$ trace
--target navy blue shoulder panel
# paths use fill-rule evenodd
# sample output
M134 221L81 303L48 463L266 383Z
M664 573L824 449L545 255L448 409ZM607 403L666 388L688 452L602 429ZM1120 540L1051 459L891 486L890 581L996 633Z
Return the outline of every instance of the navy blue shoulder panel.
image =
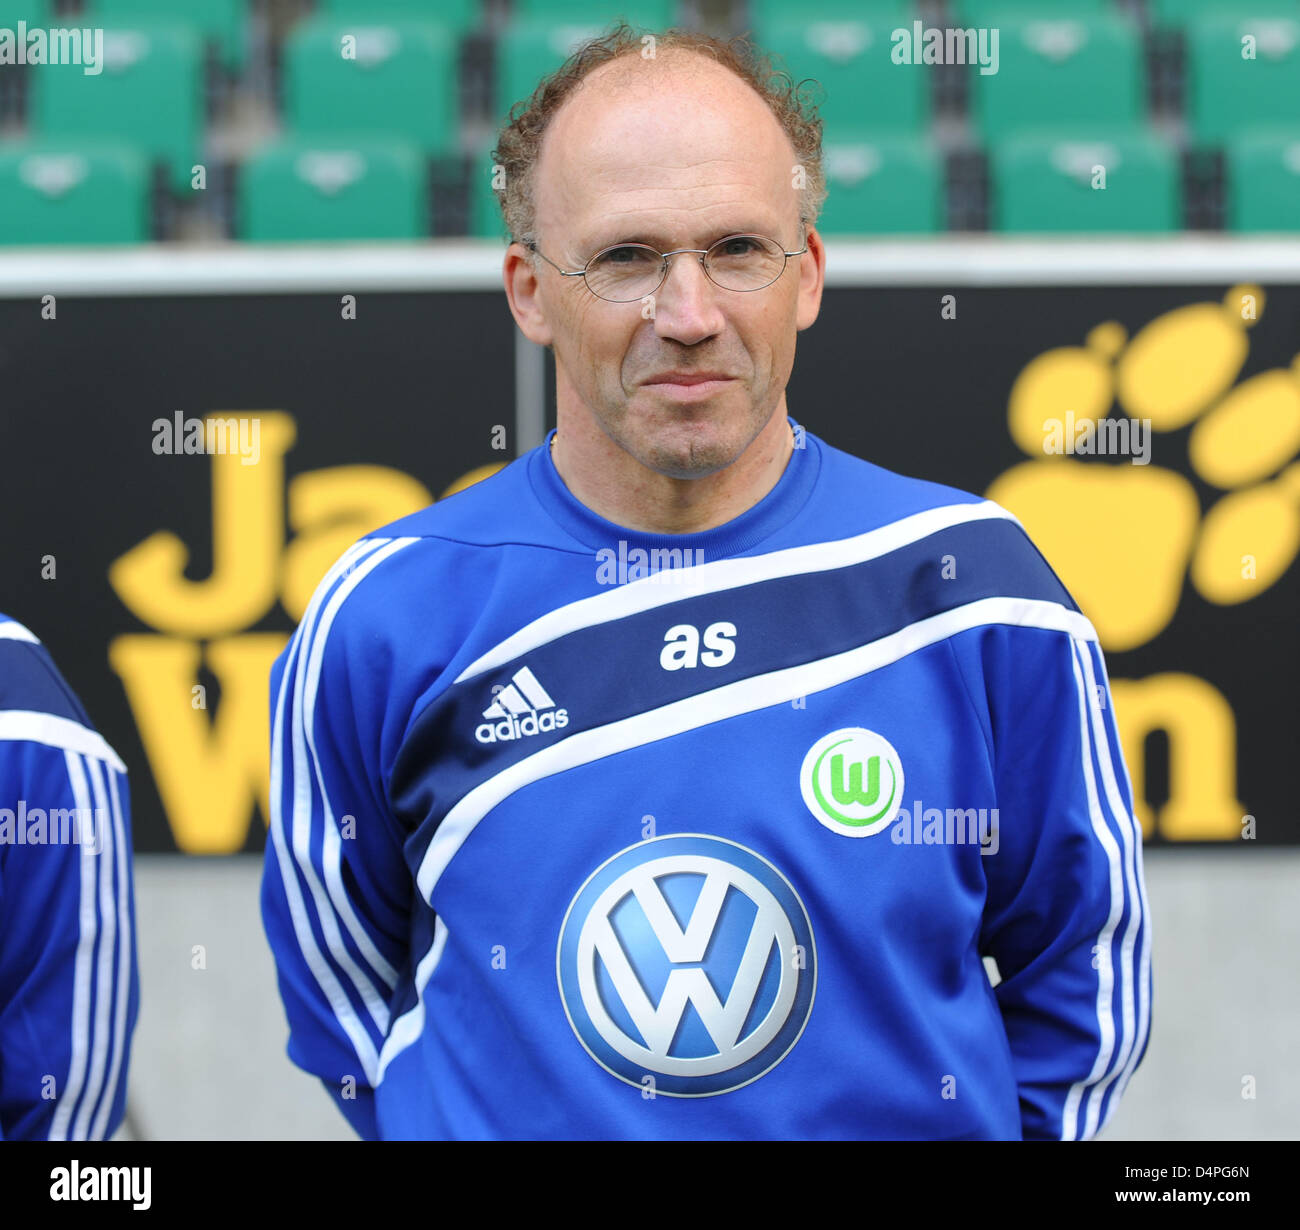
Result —
M91 724L80 701L64 679L47 650L42 644L25 640L0 638L0 709L34 711L67 718L87 727Z
M569 633L439 693L413 721L393 767L390 798L411 830L439 820L468 791L528 755L579 731L595 728L737 681L844 653L949 610L987 598L1034 599L1079 609L1018 524L1002 517L958 523L877 558L833 569L771 578L735 588L693 596ZM734 655L724 664L701 669L664 670L660 661L669 629L686 624L699 632L719 622L734 626Z

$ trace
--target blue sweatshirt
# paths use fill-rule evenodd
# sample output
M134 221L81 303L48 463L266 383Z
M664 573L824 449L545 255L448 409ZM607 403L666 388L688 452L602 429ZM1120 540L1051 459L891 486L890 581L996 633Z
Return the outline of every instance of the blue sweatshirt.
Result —
M261 902L290 1026L289 1057L321 1079L365 1138L765 1138L1084 1139L1110 1117L1145 1050L1150 1026L1150 943L1140 843L1096 632L1011 515L978 496L889 473L797 429L799 443L775 488L737 519L698 534L652 535L610 524L570 495L543 444L482 483L357 541L327 575L271 675L271 821Z
M124 763L92 726L82 706L35 635L18 622L0 614L0 1139L101 1140L112 1136L124 1117L131 1040L138 1013L139 984L135 938L130 801Z

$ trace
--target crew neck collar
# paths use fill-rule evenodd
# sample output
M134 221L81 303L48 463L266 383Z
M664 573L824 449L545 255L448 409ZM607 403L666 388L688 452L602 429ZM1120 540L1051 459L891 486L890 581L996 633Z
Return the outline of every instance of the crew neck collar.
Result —
M803 507L814 486L822 463L818 442L791 418L790 424L803 439L804 447L793 449L784 471L772 489L754 506L729 521L705 531L681 534L657 534L623 527L598 515L572 495L557 471L549 450L557 429L552 429L529 458L528 472L531 485L543 507L568 534L585 545L597 550L616 546L621 540L630 548L702 550L704 559L717 559L746 552L793 519Z

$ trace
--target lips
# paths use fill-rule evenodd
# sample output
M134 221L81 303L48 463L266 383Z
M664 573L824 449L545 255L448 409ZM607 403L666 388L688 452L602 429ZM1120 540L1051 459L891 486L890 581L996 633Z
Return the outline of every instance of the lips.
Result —
M689 386L715 381L722 381L732 379L725 374L712 372L667 372L652 377L643 383L650 384L667 384Z

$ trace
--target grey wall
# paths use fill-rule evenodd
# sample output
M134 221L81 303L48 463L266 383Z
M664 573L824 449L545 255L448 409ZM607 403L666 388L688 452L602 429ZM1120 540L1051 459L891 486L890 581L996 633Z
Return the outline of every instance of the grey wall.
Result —
M1293 1051L1300 1015L1300 851L1241 848L1223 851L1162 849L1146 852L1147 886L1153 920L1154 1011L1151 1046L1104 1138L1117 1140L1292 1139L1300 1138L1300 1071ZM209 861L154 854L137 857L136 880L142 1007L133 1047L128 1122L119 1135L158 1139L346 1139L354 1136L319 1083L290 1065L284 1052L287 1031L257 907L261 860L256 855ZM203 945L206 969L192 968L194 946ZM1244 1076L1255 1078L1256 1098L1242 1098Z

